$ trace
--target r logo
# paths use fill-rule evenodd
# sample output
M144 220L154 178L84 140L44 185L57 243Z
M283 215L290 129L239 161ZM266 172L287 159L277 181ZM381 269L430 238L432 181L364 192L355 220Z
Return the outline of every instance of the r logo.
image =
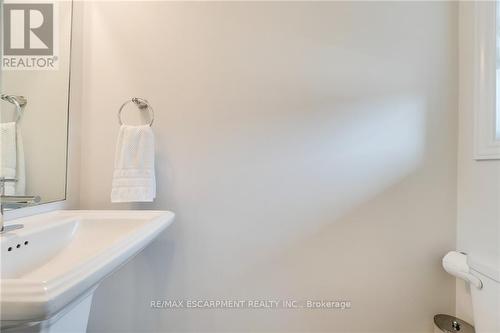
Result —
M47 3L36 3L22 4L6 3L4 5L3 20L4 24L3 28L4 34L3 38L4 42L4 56L21 56L25 55L40 56L51 56L54 52L54 17L53 4Z

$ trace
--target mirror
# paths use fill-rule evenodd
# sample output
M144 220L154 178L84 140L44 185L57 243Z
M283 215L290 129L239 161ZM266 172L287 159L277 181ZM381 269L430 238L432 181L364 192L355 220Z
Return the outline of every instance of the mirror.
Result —
M66 199L68 120L72 10L72 1L45 1L41 3L26 1L1 1L1 32L2 50L1 54L0 103L0 177L15 180L5 184L5 195L26 195L39 196L42 204Z
M496 31L495 36L496 36L495 40L496 44L496 57L495 61L496 65L495 67L496 71L496 83L496 110L495 115L496 119L495 128L496 139L500 141L500 0L495 1L496 7L496 25L495 29Z

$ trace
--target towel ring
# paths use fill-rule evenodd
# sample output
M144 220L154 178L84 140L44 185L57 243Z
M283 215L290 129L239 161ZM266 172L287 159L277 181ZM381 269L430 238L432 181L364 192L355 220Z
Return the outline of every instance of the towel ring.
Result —
M127 104L131 102L135 104L138 108L141 112L142 111L146 110L150 112L151 116L151 120L149 124L151 128L155 118L154 115L154 111L147 100L142 98L133 97L122 104L118 112L118 121L120 125L124 125L123 124L121 117L121 113L123 109Z
M0 97L1 100L8 102L15 105L16 109L16 113L17 115L15 121L16 123L21 119L22 115L22 109L27 103L26 98L22 96L15 96L11 95L1 94Z

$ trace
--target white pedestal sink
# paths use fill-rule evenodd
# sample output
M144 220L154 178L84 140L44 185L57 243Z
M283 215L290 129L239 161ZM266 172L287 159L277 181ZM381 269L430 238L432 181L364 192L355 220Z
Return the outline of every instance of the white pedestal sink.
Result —
M153 239L173 221L174 214L166 211L58 211L14 220L7 224L23 224L24 228L0 235L1 252L0 318L2 332L42 332L46 333L65 332L85 332L93 293L101 281L148 245Z

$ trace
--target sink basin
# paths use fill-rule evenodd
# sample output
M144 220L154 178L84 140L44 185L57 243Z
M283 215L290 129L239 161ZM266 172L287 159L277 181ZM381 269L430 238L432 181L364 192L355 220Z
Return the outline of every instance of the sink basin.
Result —
M63 323L65 320L59 320L84 300L88 300L84 310L88 312L92 293L102 280L138 253L173 221L174 214L167 211L58 211L15 220L6 224L23 224L25 228L1 234L1 284L0 289L1 325L2 329L10 327L16 328L46 322L40 331L49 332L55 322ZM78 331L77 327L71 327L72 332Z

